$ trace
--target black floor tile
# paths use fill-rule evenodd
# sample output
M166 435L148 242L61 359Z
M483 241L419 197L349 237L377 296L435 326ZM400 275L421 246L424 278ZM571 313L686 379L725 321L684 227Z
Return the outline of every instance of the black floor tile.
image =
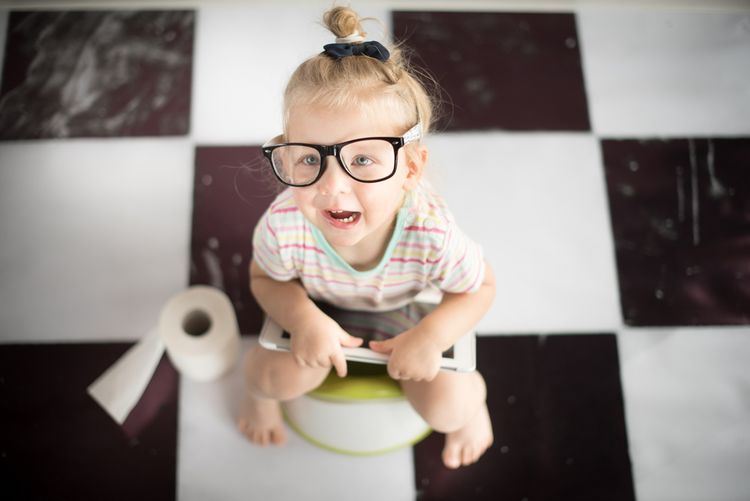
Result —
M610 335L574 335L499 337L479 337L478 342L478 368L487 381L489 405L496 442L478 463L455 471L445 468L440 460L445 436L435 433L415 447L416 486L419 500L514 500L541 501L564 500L618 501L635 500L626 431L616 338Z
M198 147L196 151L191 240L190 285L201 284L211 285L225 291L234 305L241 333L259 333L263 314L250 293L248 268L252 254L252 234L257 221L275 197L279 186L263 158L259 147L218 147Z
M633 326L734 325L750 323L750 168L750 138L602 140L601 145L606 173L610 211L616 250L622 312L626 323Z
M10 12L0 98L0 140L78 137L158 136L188 134L191 100L194 11L118 11L54 11Z
M443 100L447 101L437 130L476 130L495 129L518 130L560 130L585 131L590 129L575 16L569 13L446 12L396 12L392 13L394 36L416 52L414 63L423 67L438 81L444 92Z
M117 425L87 393L86 388L128 348L129 344L76 344L0 345L0 497L5 500L170 500L176 497L177 410L178 377L168 360L164 357L141 402L125 423L129 432Z

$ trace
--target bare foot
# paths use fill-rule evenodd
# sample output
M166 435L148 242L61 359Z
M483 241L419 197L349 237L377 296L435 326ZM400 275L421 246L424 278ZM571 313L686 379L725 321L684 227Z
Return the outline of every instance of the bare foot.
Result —
M246 393L242 403L241 412L238 422L238 428L255 445L265 446L270 444L280 446L286 444L286 432L284 426L279 402L271 399L262 399Z
M475 463L481 456L493 443L493 436L492 427L486 403L484 403L478 413L461 429L447 434L442 456L445 466L451 469L455 469Z

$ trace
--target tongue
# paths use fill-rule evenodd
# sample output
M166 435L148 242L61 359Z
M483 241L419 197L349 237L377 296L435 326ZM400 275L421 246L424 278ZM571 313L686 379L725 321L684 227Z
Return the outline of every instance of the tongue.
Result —
M344 211L343 212L333 213L332 211L331 216L336 219L345 219L352 216L356 214L356 212Z

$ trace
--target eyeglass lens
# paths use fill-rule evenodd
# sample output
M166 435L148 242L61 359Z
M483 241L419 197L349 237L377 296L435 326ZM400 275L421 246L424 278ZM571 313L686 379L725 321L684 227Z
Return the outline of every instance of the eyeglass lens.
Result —
M339 156L343 164L352 177L361 181L377 181L388 177L393 173L396 163L393 145L388 140L370 139L349 143L341 148ZM319 151L312 147L297 145L286 145L273 150L272 157L273 166L276 172L284 182L294 185L305 185L313 181L319 174L321 167L321 159Z

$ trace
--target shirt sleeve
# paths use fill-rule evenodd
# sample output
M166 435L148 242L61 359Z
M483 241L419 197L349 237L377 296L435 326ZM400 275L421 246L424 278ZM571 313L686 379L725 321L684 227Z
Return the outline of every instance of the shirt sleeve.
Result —
M293 261L290 256L283 253L277 237L277 232L274 228L274 222L270 208L263 214L255 228L253 236L253 258L260 268L271 278L278 281L288 281L297 278L298 274L293 264Z
M485 273L485 262L481 246L465 235L455 223L451 222L447 225L441 250L433 271L432 281L441 291L451 293L472 293L478 291L483 282Z

